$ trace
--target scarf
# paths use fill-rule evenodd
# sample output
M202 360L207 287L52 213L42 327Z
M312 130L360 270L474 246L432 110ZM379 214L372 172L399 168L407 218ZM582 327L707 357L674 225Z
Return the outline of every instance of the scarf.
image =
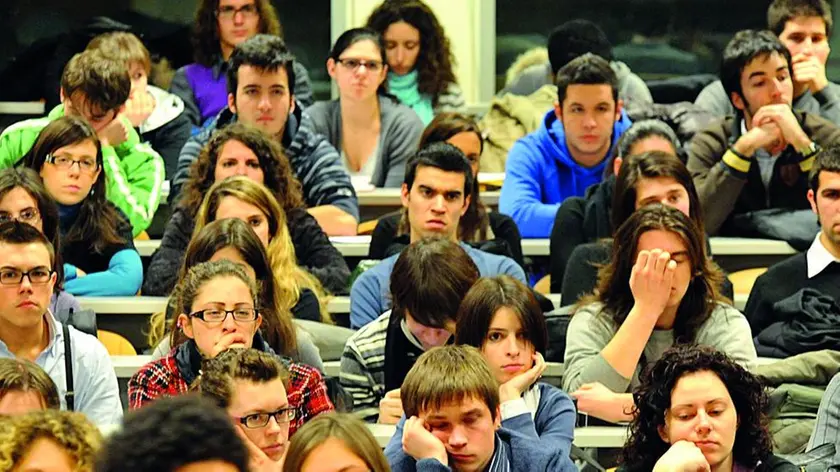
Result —
M418 72L416 69L409 73L401 76L391 72L388 75L388 82L389 92L396 96L400 102L414 110L420 118L424 125L426 125L434 118L434 111L431 97L420 93L418 87Z

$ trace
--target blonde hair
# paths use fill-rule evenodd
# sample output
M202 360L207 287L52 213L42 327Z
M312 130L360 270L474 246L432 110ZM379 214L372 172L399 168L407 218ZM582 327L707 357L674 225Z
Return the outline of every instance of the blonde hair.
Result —
M373 472L390 472L390 468L381 448L367 427L361 420L350 414L332 412L319 415L302 426L292 437L283 467L283 472L298 472L313 450L326 441L332 438L339 440L355 455L364 461L366 466Z
M73 472L84 472L93 471L95 459L102 442L102 437L98 429L82 413L54 410L43 410L12 417L0 418L0 470L5 471L13 470L27 454L34 441L43 438L53 441L67 453L74 465Z
M291 310L299 301L301 290L305 288L310 289L318 299L322 321L331 323L332 319L326 309L327 293L320 282L309 272L297 265L295 250L287 226L286 214L270 191L262 185L242 176L234 176L214 183L207 192L196 216L196 221L193 237L199 233L203 227L214 220L219 205L222 199L229 196L256 207L266 215L269 225L270 240L267 251L275 279L278 310L291 314Z
M144 69L147 76L151 73L151 60L150 53L139 38L132 33L126 32L116 31L101 34L93 38L87 45L86 50L97 50L108 59L118 61L122 63L128 68L135 63L140 64Z

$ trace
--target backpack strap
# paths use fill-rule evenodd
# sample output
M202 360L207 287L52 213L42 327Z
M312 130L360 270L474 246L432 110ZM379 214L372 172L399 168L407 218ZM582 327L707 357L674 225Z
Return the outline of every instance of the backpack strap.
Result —
M64 345L65 373L66 390L65 398L68 411L74 411L74 387L72 363L72 352L70 335L68 325L62 322L63 339Z

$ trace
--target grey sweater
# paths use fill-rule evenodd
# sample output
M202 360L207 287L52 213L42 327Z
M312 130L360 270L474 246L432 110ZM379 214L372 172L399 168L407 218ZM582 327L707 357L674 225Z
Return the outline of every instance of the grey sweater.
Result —
M575 312L568 327L563 388L566 392L573 392L585 383L600 382L614 392L621 393L630 392L639 385L639 375L645 366L660 359L663 353L674 344L673 330L654 330L644 348L643 361L638 364L631 379L625 378L614 369L600 353L615 334L618 328L607 313L602 311L604 305L596 303L582 307ZM700 327L695 340L695 344L710 346L727 354L734 360L745 367L750 368L755 363L757 356L748 322L740 312L731 306L719 303L707 321Z
M812 94L809 90L793 100L792 107L796 110L808 112L822 117L836 124L840 124L840 85L830 82L822 91ZM719 79L707 85L696 98L694 104L701 108L722 117L735 114L735 110Z
M379 96L381 127L375 167L371 182L376 187L400 187L404 179L405 166L408 159L417 149L424 127L420 119L412 109L389 98ZM340 104L339 100L317 102L303 112L313 120L315 132L324 136L339 152L342 148L342 129Z

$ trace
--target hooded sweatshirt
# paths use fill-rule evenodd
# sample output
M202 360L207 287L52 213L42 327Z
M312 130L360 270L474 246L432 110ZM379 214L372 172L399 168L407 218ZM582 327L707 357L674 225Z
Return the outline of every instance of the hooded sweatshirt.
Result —
M185 108L183 100L175 95L157 87L149 85L146 90L155 99L155 108L139 128L139 132L141 140L150 144L152 148L160 154L164 161L166 176L167 180L174 178L181 149L191 136L191 122L184 112Z
M582 196L588 187L601 181L606 160L618 138L630 127L631 121L622 109L620 119L614 123L611 147L599 164L590 168L583 167L573 159L567 146L563 124L556 116L554 110L550 110L545 116L539 129L516 142L511 149L507 159L505 183L502 188L499 205L499 211L512 217L524 238L546 238L550 236L558 207L567 197Z

